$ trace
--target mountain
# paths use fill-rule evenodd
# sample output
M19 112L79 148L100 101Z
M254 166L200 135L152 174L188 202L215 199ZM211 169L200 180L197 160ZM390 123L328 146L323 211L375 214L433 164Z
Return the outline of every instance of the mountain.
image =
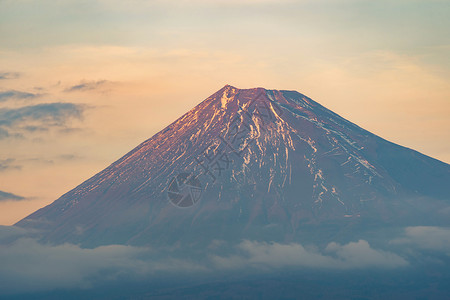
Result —
M450 165L385 140L357 126L296 91L253 89L240 89L227 85L209 97L177 120L99 173L50 204L18 222L16 226L40 229L43 241L55 243L72 242L88 247L107 244L162 244L199 243L215 240L238 240L242 238L282 241L286 242L321 236L337 238L355 230L368 230L377 226L431 225L448 224L448 218L439 212L450 208Z

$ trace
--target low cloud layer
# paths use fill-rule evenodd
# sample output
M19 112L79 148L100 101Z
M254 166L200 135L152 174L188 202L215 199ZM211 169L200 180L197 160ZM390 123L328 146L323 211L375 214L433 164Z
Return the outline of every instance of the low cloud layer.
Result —
M323 252L313 248L306 248L300 244L294 244L264 243L252 241L244 241L237 246L241 253L236 255L226 257L214 256L212 259L216 266L227 269L239 269L243 266L265 269L306 267L310 268L341 269L355 269L372 267L379 268L394 268L407 266L408 262L403 258L393 253L371 248L368 242L364 240L360 240L357 242L353 242L343 245L333 242L329 244Z
M231 245L224 241L213 241L209 248L198 250L185 249L181 251L165 248L154 248L117 245L102 246L92 249L85 249L73 244L55 245L44 245L31 238L30 233L20 228L3 226L0 230L0 260L2 264L0 271L0 291L6 294L25 292L47 291L57 289L84 289L110 282L119 282L124 279L142 281L164 277L173 278L180 275L192 278L203 276L215 276L219 274L271 274L286 270L315 270L348 272L378 270L406 270L414 266L414 260L422 248L433 248L444 253L449 251L448 236L450 229L433 227L407 227L404 235L390 242L386 240L384 249L372 246L368 241L362 239L344 244L333 242L322 248L312 245L272 243L245 240L235 245ZM413 256L409 256L411 248L417 250Z
M416 248L427 250L441 251L446 252L450 257L450 228L446 228L430 226L417 226L413 227L409 227L405 228L404 237L398 238L391 241L391 244L409 246Z
M322 248L312 245L272 243L245 240L235 245L222 241L214 241L205 249L195 250L188 248L184 249L136 247L121 245L102 246L92 249L85 249L73 244L55 245L43 245L31 237L36 233L13 226L0 226L0 260L2 264L0 271L0 294L11 294L29 292L48 291L58 289L84 289L107 283L123 282L123 280L148 281L164 278L188 278L219 276L223 274L275 274L289 270L294 271L301 270L309 272L314 270L348 272L372 271L381 270L386 273L392 270L413 270L420 256L430 257L429 249L436 251L438 256L450 254L450 228L430 227L407 227L399 238L384 241L384 246L374 247L367 241L362 239L344 244L333 242ZM444 262L440 260L438 265L442 266ZM421 254L422 248L427 254Z
M89 288L100 282L118 281L122 278L131 278L142 279L169 273L176 274L187 272L191 274L207 271L205 267L183 259L168 257L151 249L120 245L101 246L94 249L83 249L76 245L68 244L53 246L41 244L30 238L22 238L7 246L0 246L0 259L2 263L0 270L0 290L6 293L42 291L65 288ZM22 232L15 232L15 234L25 234Z
M113 280L118 274L132 271L140 273L143 267L134 257L139 253L139 249L126 246L108 246L95 249L82 249L75 245L47 246L39 244L31 239L22 239L10 246L0 248L0 256L2 260L0 290L13 292L18 291L37 291L61 288L89 287L91 280L103 273Z

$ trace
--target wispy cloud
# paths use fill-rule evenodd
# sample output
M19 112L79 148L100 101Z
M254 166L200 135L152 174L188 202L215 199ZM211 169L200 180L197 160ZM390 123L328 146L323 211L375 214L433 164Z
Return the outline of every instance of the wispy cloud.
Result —
M20 77L20 73L16 72L0 72L0 80L12 79L16 79Z
M78 155L72 154L62 154L61 156L60 154L58 158L65 161L72 161L82 159L82 157Z
M20 196L10 193L2 191L0 191L0 202L9 201L17 201L24 200L27 198Z
M66 128L69 121L73 119L82 119L85 108L85 105L70 103L47 103L45 104L41 104L16 108L6 108L0 109L0 132L0 136L4 138L16 134L20 134L24 132L29 132L44 131L53 128Z
M10 135L8 131L0 127L0 140L5 138L10 137Z
M36 163L40 164L49 165L54 164L54 160L50 159L48 159L41 157L33 157L35 158L30 158L24 159L24 162L30 163Z
M11 158L7 158L9 159L0 159L0 172L13 169L21 169L21 166L16 164L15 163L15 159ZM0 138L1 140L1 136Z
M22 161L28 163L34 163L50 165L55 163L62 162L74 161L82 159L84 157L74 154L60 154L62 155L58 155L46 158L47 157L31 157L23 159ZM0 172L1 170L1 159L0 161ZM14 159L9 159L10 161L14 161Z
M96 90L103 88L107 85L111 84L111 81L104 80L101 80L97 81L83 81L79 84L70 87L64 90L66 92L89 91Z
M10 90L6 91L0 92L0 102L4 102L8 100L30 100L41 96L41 94L32 93L20 91L13 90Z

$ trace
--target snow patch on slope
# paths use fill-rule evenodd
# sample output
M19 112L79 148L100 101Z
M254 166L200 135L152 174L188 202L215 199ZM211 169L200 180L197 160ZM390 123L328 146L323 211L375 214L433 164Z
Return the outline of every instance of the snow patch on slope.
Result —
M236 93L236 91L235 89L231 87L227 87L224 91L221 98L221 108L224 109L227 107L228 103L229 103L233 100Z

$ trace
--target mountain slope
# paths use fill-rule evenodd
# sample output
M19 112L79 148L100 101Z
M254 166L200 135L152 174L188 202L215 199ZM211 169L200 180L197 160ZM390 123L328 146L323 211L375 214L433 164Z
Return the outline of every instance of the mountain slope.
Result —
M298 92L257 89L238 89L227 85L160 132L93 177L67 193L50 205L41 209L19 222L17 226L39 228L43 233L43 240L58 243L69 241L88 246L115 243L134 244L169 243L248 238L289 241L304 238L307 228L329 226L334 234L349 226L363 227L372 224L407 224L421 225L447 222L445 216L438 213L440 209L448 210L450 197L450 166L412 150L391 143L346 120Z

